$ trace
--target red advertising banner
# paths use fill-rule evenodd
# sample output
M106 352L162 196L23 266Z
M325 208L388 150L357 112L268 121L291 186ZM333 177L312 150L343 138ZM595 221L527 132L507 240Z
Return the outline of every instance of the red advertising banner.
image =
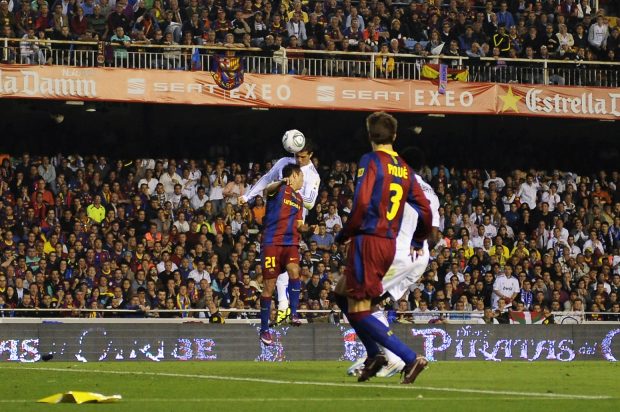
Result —
M445 94L440 94L436 83L424 81L270 75L245 74L245 81L237 89L225 90L218 86L210 72L197 72L103 68L76 68L57 66L0 65L0 98L14 98L138 102L203 105L225 105L270 108L302 108L309 109L410 112L452 114L495 114L529 116L570 117L601 119L620 119L620 90L614 89L480 83L449 82Z

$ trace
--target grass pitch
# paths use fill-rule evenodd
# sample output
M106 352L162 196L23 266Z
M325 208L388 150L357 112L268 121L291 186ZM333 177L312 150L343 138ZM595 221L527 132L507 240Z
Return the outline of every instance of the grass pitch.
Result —
M355 378L345 376L350 362L296 362L274 363L240 362L170 362L155 363L137 362L83 364L51 361L47 363L27 364L4 363L0 365L0 411L175 411L324 411L476 411L524 410L535 411L596 411L617 410L620 406L620 364L592 361L563 364L555 362L528 363L522 362L434 362L418 379L414 385L400 385L398 376L391 378L375 378L359 385ZM122 394L123 400L114 404L36 404L36 400L49 395L70 390L98 392L108 395Z

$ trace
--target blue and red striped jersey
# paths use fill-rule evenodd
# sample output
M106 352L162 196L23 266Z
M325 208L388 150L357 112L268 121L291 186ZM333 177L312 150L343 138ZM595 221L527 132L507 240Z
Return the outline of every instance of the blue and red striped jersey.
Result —
M344 239L360 234L364 234L393 239L397 237L402 222L402 218L405 202L411 205L419 214L418 223L413 239L414 245L421 244L432 231L432 214L429 201L424 194L422 188L415 178L414 172L396 152L384 150L378 150L364 155L359 162L358 174L354 196L353 207L349 220L339 238Z
M282 184L278 191L267 197L266 212L263 221L264 226L263 239L263 245L268 246L298 246L300 241L300 235L298 229L298 222L303 220L303 202L302 197L289 186Z

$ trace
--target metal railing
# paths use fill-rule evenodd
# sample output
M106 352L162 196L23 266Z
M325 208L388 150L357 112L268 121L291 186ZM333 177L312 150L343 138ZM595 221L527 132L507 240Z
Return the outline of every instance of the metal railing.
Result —
M0 308L0 319L31 318L52 319L90 318L93 313L97 316L92 318L117 319L126 319L155 318L162 314L178 315L182 319L189 321L201 318L198 316L208 316L209 308L167 309L153 309L143 310L139 309L81 308ZM484 313L480 311L429 310L424 312L408 311L395 311L396 316L401 318L405 323L426 324L440 321L446 323L478 323L483 317ZM574 324L607 322L616 324L620 323L620 313L602 312L563 311L559 312L551 312L555 319L555 324ZM334 320L341 321L345 320L340 310L328 310L301 309L297 311L304 317L333 316ZM249 315L247 321L256 322L261 310L253 309L240 309L220 308L216 311L225 315L224 317L237 313Z
M73 42L49 40L0 39L0 58L4 63L21 64L60 65L78 67L92 67L96 66L169 70L214 70L214 55L226 52L233 53L242 60L244 72L262 74L286 74L325 77L351 77L422 80L422 67L426 64L444 63L452 69L468 70L468 81L529 84L612 87L620 87L620 63L616 62L536 59L481 58L473 59L463 56L422 56L402 53L389 54L288 49L274 56L257 48L222 47L218 46L133 44L127 47L111 43L105 43L104 52L98 53L96 42Z

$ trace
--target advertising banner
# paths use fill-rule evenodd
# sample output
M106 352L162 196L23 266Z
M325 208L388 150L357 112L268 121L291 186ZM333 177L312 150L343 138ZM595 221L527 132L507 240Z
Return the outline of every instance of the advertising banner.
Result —
M290 108L368 111L382 110L396 112L447 114L494 114L528 116L571 117L614 120L620 117L620 92L616 89L480 83L448 82L444 93L440 93L436 83L425 81L274 75L245 74L243 81L238 87L227 90L219 85L217 73L202 72L105 68L76 68L57 66L0 65L0 98L15 98L102 101L204 105L223 105L265 108Z
M267 347L259 343L259 325L244 324L224 325L195 323L165 324L154 322L148 323L125 324L113 323L82 323L4 324L0 330L0 362L37 362L43 355L52 354L55 360L88 362L111 361L161 361L196 360L201 361L234 360L270 361L305 360L330 360L353 361L365 356L365 350L348 324L308 324L299 328L279 327L272 330L275 343ZM575 360L596 360L617 361L620 357L620 325L393 325L393 331L415 350L432 361L450 360L467 361L476 360L497 361L550 361L569 362Z

